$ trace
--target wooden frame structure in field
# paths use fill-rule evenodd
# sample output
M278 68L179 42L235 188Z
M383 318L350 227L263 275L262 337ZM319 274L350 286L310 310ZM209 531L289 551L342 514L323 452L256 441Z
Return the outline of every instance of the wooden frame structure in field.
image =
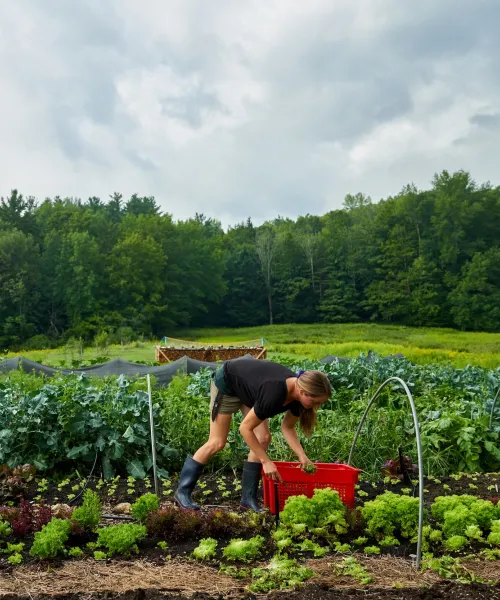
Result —
M218 343L202 342L195 342L164 337L156 348L156 361L159 363L166 363L175 361L184 356L204 362L221 362L238 358L246 355L250 355L257 359L265 359L267 355L267 350L264 344L264 338L242 342L222 342Z

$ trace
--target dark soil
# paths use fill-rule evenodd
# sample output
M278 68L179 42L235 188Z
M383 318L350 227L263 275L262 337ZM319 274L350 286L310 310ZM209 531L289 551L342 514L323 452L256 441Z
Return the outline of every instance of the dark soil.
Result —
M199 482L193 494L193 499L198 503L204 506L229 506L238 507L241 491L238 487L241 474L234 475L229 473L215 474L210 473L201 477ZM28 484L26 490L23 495L26 500L44 500L45 504L50 505L61 503L77 506L81 503L85 482L82 478L73 477L68 484L62 485L63 482L55 482L47 478L46 486L40 484L42 479L38 478ZM132 503L143 494L154 491L153 481L149 479L128 482L126 477L122 477L115 481L99 482L99 477L91 477L86 483L85 489L90 489L98 493L104 505L114 505L127 502ZM160 482L159 492L164 501L171 500L179 478L175 476L166 481ZM15 505L20 499L14 499Z
M500 474L464 474L460 476L442 478L437 481L433 478L426 478L424 484L426 506L432 503L437 496L448 494L469 494L486 499L495 499L500 493ZM241 491L239 487L239 474L223 473L205 475L201 477L193 496L202 506L202 514L218 507L223 507L228 510L240 512L239 505ZM105 511L109 516L113 507L122 502L132 503L142 494L154 491L151 482L138 480L132 483L123 478L101 484L98 478L92 478L87 483L87 489L95 490L101 498L105 507ZM163 537L150 536L140 544L140 556L158 565L163 564L167 556L176 557L189 557L203 535L195 530L186 535L174 537L166 536L168 548L165 552L156 545ZM77 507L81 502L82 481L75 478L58 489L58 483L48 480L45 489L40 490L40 480L31 483L25 495L26 500L38 502L40 495L46 504L67 503ZM370 482L360 482L356 495L356 508L387 490L397 493L406 493L412 496L418 496L418 486L416 480L413 485L385 480L374 484ZM381 549L382 553L398 557L408 557L416 553L416 544L407 544L403 543L399 546ZM172 496L177 484L174 476L170 481L161 483L162 506L173 506ZM216 566L224 543L234 537L241 537L229 531L220 537L217 560L212 563ZM96 540L94 535L91 539L82 539L76 536L69 540L68 546L78 546L84 549L87 542ZM273 516L268 516L265 526L257 532L268 538L272 529L274 520ZM347 536L342 536L341 541L350 543L362 533L352 528ZM0 555L0 572L10 570L11 566L4 557ZM14 542L25 541L27 550L31 546L32 536L22 540L16 539L10 540ZM125 521L117 519L104 519L103 524L118 524ZM33 559L25 551L24 561L30 563ZM303 558L312 558L312 553L302 553ZM262 502L262 492L260 487L259 494ZM18 504L17 498L12 504ZM74 494L75 498L67 497ZM130 493L132 486L134 491Z
M319 599L330 600L427 600L471 600L500 599L500 587L474 583L466 585L448 582L444 582L424 588L380 589L371 588L367 590L351 588L338 589L325 586L313 585L307 585L294 591L273 592L268 595L269 600L315 600ZM9 594L1 595L2 600L173 600L192 600L253 599L258 596L247 592L235 592L228 595L215 595L198 592L188 595L173 591L147 590L139 589L132 591L117 593L112 591L89 593L23 595Z
M462 474L454 477L424 478L424 495L426 504L432 503L436 496L451 494L468 494L487 499L495 499L500 497L500 473L481 473L477 474ZM240 482L241 473L222 473L202 475L193 494L193 499L202 506L211 507L215 506L226 507L233 510L238 508L241 495ZM124 477L115 482L108 481L101 485L97 476L87 481L87 489L92 489L98 493L104 505L111 506L125 502L133 503L139 496L154 490L151 480L137 480L131 484ZM46 490L39 490L39 479L30 483L24 494L26 500L43 499L47 505L62 503L78 506L81 502L83 487L82 480L75 477L67 484L59 488L57 483L48 481ZM356 495L356 506L362 506L365 501L370 500L387 490L397 493L406 493L412 496L418 496L418 480L414 478L412 484L406 484L398 480L371 482L360 482ZM160 484L160 494L164 502L171 501L177 482L177 475ZM260 487L259 492L262 501L262 491ZM14 505L19 501L15 498Z

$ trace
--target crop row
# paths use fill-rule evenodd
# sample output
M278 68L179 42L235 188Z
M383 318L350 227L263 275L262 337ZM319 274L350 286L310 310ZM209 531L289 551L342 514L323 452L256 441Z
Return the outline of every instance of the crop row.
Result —
M0 551L13 566L26 560L93 557L96 561L120 556L129 557L139 554L146 544L155 544L168 560L170 547L187 540L193 540L191 556L200 561L219 561L221 570L234 576L250 578L252 591L266 591L275 587L291 586L312 576L314 572L297 562L305 556L318 557L333 553L344 553L344 569L356 572L362 584L370 581L355 558L356 553L377 555L403 545L410 551L417 539L419 499L387 491L358 509L347 509L335 490L316 490L312 498L297 496L288 499L282 512L279 526L275 528L267 514L229 512L220 509L200 512L183 511L170 505L161 506L157 496L151 492L141 496L131 505L131 522L101 527L102 503L95 491L86 490L82 505L73 509L60 505L55 516L51 508L22 501L18 507L0 507ZM459 566L458 555L468 556L471 552L488 560L500 559L500 506L494 502L469 495L438 496L425 513L424 538L424 566L443 572L449 566ZM267 567L250 568L253 562L264 559L269 561Z
M34 464L39 471L82 469L89 471L97 458L106 477L127 473L137 478L151 474L151 462L148 400L145 380L132 381L122 377L97 380L80 375L68 376L47 380L20 373L13 373L0 379L0 465ZM380 383L393 374L407 382L416 402L421 428L425 473L438 476L457 471L494 471L500 469L500 452L498 448L499 425L489 428L489 414L492 400L500 385L500 372L474 367L455 369L450 366L415 366L404 359L382 360L361 358L355 361L338 362L328 365L312 361L297 363L288 359L280 360L292 368L320 368L328 374L334 389L332 399L319 410L319 426L311 438L301 440L311 459L330 462L346 460L356 427L371 396ZM185 456L205 442L209 428L209 386L211 371L203 370L193 375L176 377L168 387L153 391L158 460L161 477L180 468ZM381 410L371 413L360 440L353 461L360 468L374 474L402 443L407 453L414 453L414 430L405 395L397 385L384 390L378 403ZM237 430L237 416L225 450L214 459L212 466L239 466L248 449ZM279 418L271 421L273 440L270 453L275 460L290 460L290 452L280 433Z

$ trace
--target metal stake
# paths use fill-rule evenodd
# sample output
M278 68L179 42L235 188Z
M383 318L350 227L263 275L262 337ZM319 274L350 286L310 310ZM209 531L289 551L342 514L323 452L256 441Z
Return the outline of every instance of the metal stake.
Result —
M152 454L153 468L153 472L155 491L156 494L159 498L159 490L157 473L156 454L155 432L154 425L153 408L151 386L150 374L147 374L148 392L149 402L150 424L151 436Z

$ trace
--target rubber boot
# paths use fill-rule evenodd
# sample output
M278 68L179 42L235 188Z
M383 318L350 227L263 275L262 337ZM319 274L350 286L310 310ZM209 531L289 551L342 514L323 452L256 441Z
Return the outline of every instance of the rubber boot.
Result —
M242 508L251 510L255 512L262 512L263 510L259 505L257 499L257 492L260 481L262 469L262 464L259 462L251 462L245 461L242 476L242 491L241 506Z
M174 495L174 499L181 508L191 510L200 510L200 507L192 500L191 495L194 488L203 469L204 465L196 461L192 457L187 456L180 475L177 489Z

